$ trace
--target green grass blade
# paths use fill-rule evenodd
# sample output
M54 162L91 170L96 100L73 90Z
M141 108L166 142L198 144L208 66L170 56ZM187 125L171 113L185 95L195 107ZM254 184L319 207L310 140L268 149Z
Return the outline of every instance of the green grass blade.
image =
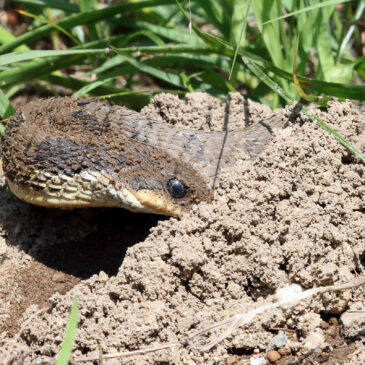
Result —
M54 22L49 21L46 17L42 16L40 16L24 11L20 10L17 12L19 12L23 15L30 17L37 20L39 22L43 24L46 24L52 27L53 27L60 32L64 33L64 34L72 40L75 44L79 44L80 42L69 32L61 26Z
M263 67L251 60L247 57L243 55L241 55L242 60L244 63L255 76L262 82L263 82L277 94L281 96L288 104L293 104L295 101L295 97L292 96L282 89L280 85L279 85L271 78L268 75Z
M43 77L53 71L72 65L83 63L85 58L82 54L80 55L52 57L29 62L20 66L13 67L0 73L0 83L4 88L18 82L22 82L39 77ZM126 37L122 34L111 38L108 40L100 40L83 44L83 45L72 48L71 50L89 49L103 47L107 46L109 41L115 44L118 44Z
M365 162L365 155L360 152L357 148L350 143L336 131L334 130L319 118L316 116L312 114L305 114L312 120L316 122L319 126L330 134L334 136L337 140L349 150L356 155L364 162Z
M229 70L230 65L228 60L222 57L214 55L204 56L205 55L181 54L179 51L177 55L158 56L144 61L147 66L164 68L162 67L172 67L181 68L185 66L198 65L202 69L210 70L215 67L220 70ZM99 68L94 70L97 75L98 73L98 80L84 84L73 96L81 96L89 93L103 85L119 77L134 73L138 68L129 64L122 66L119 65L127 61L126 56L119 54L118 55L110 59ZM218 85L218 80L209 79L211 80L213 86ZM227 86L220 76L219 86L223 85ZM231 84L229 88L223 88L226 90L232 90ZM126 49L121 49L119 50L123 51ZM107 67L102 67L106 65L107 63ZM110 69L113 71L108 71Z
M0 66L4 66L9 64L13 64L17 62L30 60L36 58L41 58L53 56L63 56L79 54L88 54L105 53L105 49L81 49L75 50L69 49L71 50L36 50L21 52L15 52L0 56Z
M175 73L158 69L147 64L139 61L134 58L130 57L125 54L124 55L124 56L129 63L141 71L149 74L168 83L178 87L185 88L186 86L179 75ZM114 50L119 53L123 55L119 50L113 47Z
M288 105L292 105L295 100L289 95L263 71L261 67L250 60L244 57L243 58L244 62L250 69L259 78L270 87L273 91L277 93L286 101ZM358 149L349 142L337 132L316 116L310 113L308 113L308 109L305 107L303 107L303 111L310 119L314 121L323 129L336 138L339 142L365 162L365 155L361 153Z
M73 300L65 336L59 353L57 358L56 365L68 365L72 350L76 333L78 322L78 299L76 295Z
M11 104L6 96L0 88L0 113L1 119L6 119L15 114L15 110ZM1 136L4 130L4 124L2 123L0 123L0 134Z
M335 64L334 56L332 51L330 35L328 28L328 24L329 14L325 14L324 12L320 11L320 15L319 22L320 25L319 30L317 37L317 42L316 46L317 46L320 68L323 75L324 81L333 81L333 71Z
M79 89L86 85L87 85L87 81L75 79L70 77L57 75L50 75L42 79L55 85L59 85L65 87L75 90ZM139 109L146 105L150 101L150 97L147 95L141 95L137 94L133 96L134 95L128 95L122 88L122 96L118 95L119 97L113 99L117 103L123 102L123 104L132 108ZM102 85L91 91L89 95L100 97L106 95L116 95L120 93L121 89L110 85Z
M62 0L22 0L21 3L32 5L36 5L38 6L45 7L62 10L64 11L76 13L80 11L79 6L75 4ZM19 3L19 1L15 0L13 0L10 2Z
M90 11L94 10L94 1L92 0L81 0L77 1L79 2L80 9L82 13L87 13L85 12ZM96 27L97 26L93 23L87 24L87 26L89 32L91 42L92 41L94 41L98 39L99 38L98 35Z
M224 18L222 9L219 7L219 3L217 1L213 0L196 0L196 1L205 12L209 21L211 21L221 32L223 34L229 30L224 28L224 22L223 20Z
M322 2L315 5L309 6L286 14L269 20L258 25L260 26L265 25L283 19L297 15L301 14L302 13L308 12L321 8L328 6L329 6L352 1L353 0L328 0L323 2Z
M280 24L277 22L273 23L270 23L260 29L266 48L270 54L272 60L275 65L283 69L284 69L284 56L282 47L278 47L277 45L282 43L280 37ZM263 0L261 1L253 1L252 6L255 16L258 22L262 22L267 19L275 18L278 14L278 10L276 5L276 1L268 0Z
M365 100L365 86L355 85L350 85L335 83L329 83L324 81L311 79L306 77L298 76L298 79L304 87L308 88L310 92L315 93L315 92L331 96L342 98L346 98L358 100ZM217 37L201 31L200 29L193 24L194 32L211 48L212 52L223 54L230 57L234 57L234 49L233 45ZM272 72L278 77L280 77L293 83L293 78L292 74L274 65L263 58L248 51L242 48L239 49L239 54L246 57L250 60L264 67L266 73ZM182 14L188 19L188 17L178 1L176 0L176 2Z
M242 41L245 37L247 24L247 18L248 14L251 4L251 0L249 0L245 3L245 7L241 5L243 2L236 2L236 7L235 5L234 12L232 21L231 32L231 42L233 41L237 44L235 52L232 63L232 65L228 79L234 83L236 78L237 68L233 79L231 79L235 68L236 59L238 54L238 49L243 46ZM237 11L239 15L241 13L244 15L240 21L242 23L240 31L238 31L238 25L235 24L235 22L238 22L235 14Z
M161 26L144 21L137 20L126 18L118 19L118 24L129 27L135 29L141 30L141 29L150 31L157 35L169 40L174 41L178 40L180 44L184 43L189 45L202 46L204 43L194 34L189 34L188 29L182 29L180 28L176 29L172 28L168 28L164 26Z
M361 85L353 85L337 83L333 83L312 79L297 75L298 79L303 86L313 93L317 92L321 94L332 96L340 98L345 98L359 100L365 100L365 86ZM240 48L239 50L239 54L254 62L262 67L266 73L272 72L277 76L285 79L293 83L293 75L290 73L275 66L261 57L245 50L246 49ZM230 43L205 33L202 33L202 38L207 39L207 43L214 43L219 44L225 48L218 51L232 57L234 54L234 47ZM218 49L216 45L211 46Z
M87 24L127 12L134 12L143 8L169 4L173 3L173 0L146 0L141 2L122 4L123 5L112 6L104 8L73 15L63 18L54 24L65 29L83 24ZM28 32L18 37L13 41L1 46L0 49L0 54L8 52L22 44L26 44L34 41L44 36L46 36L54 29L54 25L44 25L30 32Z
M11 42L15 40L17 38L1 26L0 27L0 44L6 44ZM17 46L16 51L25 51L30 49L25 45L22 45L18 47Z
M358 72L361 77L365 78L365 56L361 56L357 61L354 66L354 69Z
M18 82L22 82L39 77L41 77L53 71L66 67L70 65L83 64L85 58L83 54L79 55L60 56L40 59L35 61L31 61L23 65L6 70L0 73L0 83L4 88ZM197 47L185 45L179 45L177 46L167 46L161 47L157 46L145 47L130 47L122 49L121 50L128 53L137 51L149 53L170 52L177 53L181 52L206 53L210 50L205 47ZM82 45L90 50L92 46L101 47L105 47L108 45L106 40L101 40L96 42L92 42ZM116 44L125 37L122 35L111 38L109 42ZM73 48L73 50L81 49L81 45Z
M362 0L358 2L354 18L352 22L353 22L349 28L346 34L343 38L337 55L336 58L336 64L340 59L342 54L346 46L350 41L352 35L358 22L363 15L365 7L365 1L363 0Z

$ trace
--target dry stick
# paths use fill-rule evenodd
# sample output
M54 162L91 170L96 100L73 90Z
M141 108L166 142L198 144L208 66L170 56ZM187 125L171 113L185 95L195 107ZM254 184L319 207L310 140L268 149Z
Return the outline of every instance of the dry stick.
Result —
M227 337L231 336L234 331L243 325L250 323L256 315L277 307L283 307L287 308L295 305L302 300L312 296L316 294L331 291L339 291L356 287L365 284L365 277L363 277L348 283L316 288L310 289L296 294L295 298L286 298L283 300L262 306L247 313L235 315L226 320L205 328L190 335L188 335L188 343L194 348L202 352L210 350L211 348L215 346ZM209 332L213 328L221 327L226 323L231 323L229 327L220 335L207 344L199 347L192 343L192 339L199 335Z
M259 307L247 313L239 314L233 316L223 321L221 321L188 335L186 339L188 344L193 348L202 352L207 351L231 335L237 329L243 325L249 323L259 314L271 309L279 307L288 308L296 305L302 300L310 297L316 294L332 291L340 291L357 287L365 284L365 276L348 283L310 289L308 290L295 293L295 297L293 297L293 292L291 298L286 297L282 300ZM178 346L183 346L183 343L177 342L153 348L150 348L128 352L124 352L112 354L104 354L102 359L107 359L119 357L124 357L141 354L144 354ZM221 334L204 346L198 347L191 342L196 337L211 331L213 329L219 328L230 323L228 328ZM72 361L75 363L80 362L100 360L100 356L95 356L93 357L89 357L77 358ZM295 287L300 288L297 284Z
M298 331L296 330L287 328L277 327L272 327L269 329L273 330L287 332L291 333L295 333Z

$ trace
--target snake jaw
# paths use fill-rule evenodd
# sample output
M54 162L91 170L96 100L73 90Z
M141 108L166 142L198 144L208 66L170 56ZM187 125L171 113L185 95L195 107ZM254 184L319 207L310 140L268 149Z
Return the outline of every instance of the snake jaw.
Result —
M67 209L94 207L119 207L127 209L131 211L147 213L160 214L179 217L182 213L180 207L174 204L161 194L152 190L135 190L111 183L112 178L104 171L99 172L87 171L83 171L71 178L66 175L59 175L37 170L32 175L38 177L32 181L33 187L29 185L21 185L7 179L9 187L13 194L23 201L34 205L54 208Z
M132 193L135 197L146 209L150 209L152 213L156 214L160 214L170 216L180 217L182 214L182 209L178 206L174 204L168 199L166 199L163 195L151 190L147 190L143 189L144 190L133 191Z

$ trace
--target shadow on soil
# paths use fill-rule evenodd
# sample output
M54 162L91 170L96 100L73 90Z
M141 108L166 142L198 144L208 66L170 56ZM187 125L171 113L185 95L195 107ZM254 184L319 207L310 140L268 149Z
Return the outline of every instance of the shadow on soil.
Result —
M116 275L125 255L127 248L145 239L152 227L157 225L158 221L167 218L160 216L145 214L131 213L122 209L99 209L95 208L66 211L36 207L23 202L14 197L4 184L0 188L0 224L3 228L3 234L8 245L15 245L48 267L84 280L101 271L106 272L109 276Z

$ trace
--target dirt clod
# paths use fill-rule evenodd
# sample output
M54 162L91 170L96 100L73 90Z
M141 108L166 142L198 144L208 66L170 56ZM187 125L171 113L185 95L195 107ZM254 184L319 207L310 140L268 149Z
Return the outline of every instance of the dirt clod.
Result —
M267 356L270 362L274 362L278 361L281 357L280 353L278 351L272 350L268 352Z

